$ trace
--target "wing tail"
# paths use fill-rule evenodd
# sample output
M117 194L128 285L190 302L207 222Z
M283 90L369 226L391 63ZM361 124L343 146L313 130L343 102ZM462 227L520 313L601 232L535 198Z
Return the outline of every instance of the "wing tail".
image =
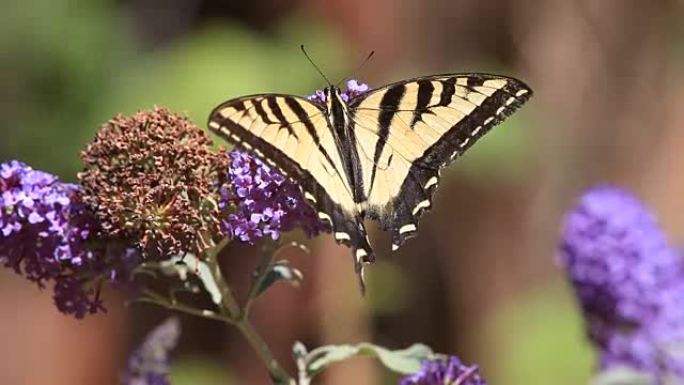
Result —
M360 216L352 216L347 213L337 204L336 204L320 186L316 186L311 194L304 194L314 208L316 208L318 218L328 226L336 242L351 248L353 253L355 269L356 273L359 275L362 291L365 290L364 266L375 262L375 255L369 241L363 220Z

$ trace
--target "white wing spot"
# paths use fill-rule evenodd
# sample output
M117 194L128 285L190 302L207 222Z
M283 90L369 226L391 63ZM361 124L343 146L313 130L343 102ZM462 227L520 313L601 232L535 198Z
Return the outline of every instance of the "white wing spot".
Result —
M414 216L422 209L430 207L431 204L429 200L425 200L423 201L422 201L414 208L412 213Z
M357 263L360 263L362 259L363 258L367 256L369 254L363 249L357 249L356 252L356 259Z
M318 215L319 219L325 220L331 223L332 223L332 221L331 217L327 214L323 212L318 212Z
M526 89L522 89L518 91L515 95L515 96L519 97L528 93L529 91Z
M264 156L262 155L264 155L262 151L258 149L255 149L254 151L257 156L262 157Z
M507 106L513 104L516 100L516 98L514 97L510 97L510 99L509 97L505 103Z
M267 157L266 161L268 164L275 167L276 165L274 161L272 159L268 158Z
M427 181L424 187L426 189L430 188L432 186L437 184L438 182L438 178L434 176Z
M246 143L242 143L242 145L245 149L250 150L254 149L253 148L249 143L245 142Z
M477 126L475 130L471 133L471 136L476 136L482 128L482 126Z
M305 199L306 199L314 203L318 202L317 201L315 197L310 193L309 192L305 192L304 195Z
M465 138L465 140L459 144L459 147L462 148L464 147L469 143L470 139L471 138Z
M413 224L409 224L402 226L399 230L399 234L403 234L408 232L412 232L416 230L416 226Z
M231 134L231 139L232 139L237 142L241 141L240 140L240 137L235 134Z
M483 82L483 86L492 88L499 89L503 88L507 83L508 82L504 79L491 79Z
M338 240L351 240L351 238L348 233L342 232L335 232L334 235L335 239Z
M454 151L450 157L450 161L451 160L455 159L458 155L459 153L458 151Z
M391 251L395 251L400 247L396 244L392 244L391 249L393 250Z
M213 121L212 120L209 124L210 127L215 129L219 129L220 128L220 124L216 123L218 122Z
M493 121L495 119L492 117L487 118L484 122L484 125L487 125Z
M506 108L503 106L499 108L496 112L497 116L498 115L504 112Z

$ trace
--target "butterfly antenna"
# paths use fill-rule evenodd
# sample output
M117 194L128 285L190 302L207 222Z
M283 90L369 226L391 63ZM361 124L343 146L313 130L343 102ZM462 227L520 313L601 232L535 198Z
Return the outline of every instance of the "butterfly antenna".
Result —
M362 62L358 67L347 76L341 79L336 85L337 86L338 86L344 81L349 79L353 75L359 71L373 56L375 52L376 51L371 51L369 54Z
M301 45L300 46L301 50L305 56L308 60L322 77L327 83L330 87L332 85L328 78L326 77L320 69L314 62L310 57L306 51L303 44Z

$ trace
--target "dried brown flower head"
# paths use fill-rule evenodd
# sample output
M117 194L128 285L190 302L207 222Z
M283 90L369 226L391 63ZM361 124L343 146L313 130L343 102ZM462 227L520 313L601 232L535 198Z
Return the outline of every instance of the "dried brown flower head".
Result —
M162 108L156 108L150 111L142 111L130 117L119 115L102 126L98 132L95 139L80 155L86 168L79 176L84 192L84 200L95 212L101 223L104 235L125 238L136 242L146 257L162 258L188 252L199 254L205 247L206 238L218 232L217 208L215 204L218 188L225 178L229 160L224 151L214 152L210 149L211 141L204 132L185 118Z

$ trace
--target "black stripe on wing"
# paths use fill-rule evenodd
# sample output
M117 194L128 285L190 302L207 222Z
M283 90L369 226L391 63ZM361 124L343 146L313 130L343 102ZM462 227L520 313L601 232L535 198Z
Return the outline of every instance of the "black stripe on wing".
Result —
M376 144L373 160L374 163L371 175L370 186L369 191L372 191L379 161L390 133L391 124L397 109L404 95L406 88L404 84L397 84L389 88L388 88L382 98L380 105L381 111L378 118L379 127L378 136L379 138Z
M418 95L415 109L413 118L409 127L413 128L418 122L422 121L422 114L426 112L430 102L434 88L432 81L423 79L418 81Z

